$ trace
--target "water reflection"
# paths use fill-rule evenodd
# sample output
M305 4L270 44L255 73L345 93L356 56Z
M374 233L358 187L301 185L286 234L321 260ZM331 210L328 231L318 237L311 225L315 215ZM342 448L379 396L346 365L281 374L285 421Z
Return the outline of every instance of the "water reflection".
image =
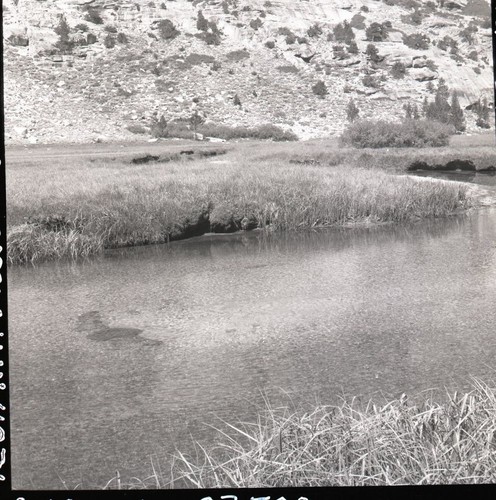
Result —
M496 186L496 171L488 171L483 173L472 171L415 171L410 174L425 177L429 177L462 182L467 182L485 186Z

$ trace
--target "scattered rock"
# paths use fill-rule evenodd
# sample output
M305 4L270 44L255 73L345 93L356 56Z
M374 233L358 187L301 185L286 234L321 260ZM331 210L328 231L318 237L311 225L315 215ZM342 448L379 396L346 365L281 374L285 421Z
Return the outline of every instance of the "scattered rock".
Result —
M26 137L28 133L28 129L25 127L21 127L17 126L12 129L16 132L16 134L22 137Z
M5 28L4 36L10 45L16 46L25 47L29 45L29 38L25 29L14 27Z
M433 80L437 78L437 74L427 68L414 68L410 71L410 75L416 80L422 82L429 81Z

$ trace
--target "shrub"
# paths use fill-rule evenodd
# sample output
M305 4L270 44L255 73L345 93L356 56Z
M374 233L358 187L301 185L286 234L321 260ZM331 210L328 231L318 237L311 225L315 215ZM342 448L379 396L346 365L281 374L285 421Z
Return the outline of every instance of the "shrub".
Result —
M78 23L80 24L75 25L74 29L83 32L88 32L89 30L88 25L87 25L83 23Z
M473 50L466 56L470 59L474 61L478 61L478 54L476 50Z
M202 10L199 10L197 15L197 19L196 26L199 31L208 31L208 22L206 18L204 16Z
M374 41L381 42L388 38L388 27L385 23L381 23L373 22L366 30L366 39L370 41Z
M91 22L94 24L102 25L104 22L98 10L94 8L88 6L87 11L87 12L84 18L86 21Z
M432 120L406 120L402 123L397 123L382 121L358 121L350 124L341 136L341 140L342 144L359 148L415 147L439 147L448 145L450 137L454 132L454 127L433 121Z
M265 46L270 49L274 49L275 47L275 42L271 40L270 40L265 43Z
M59 35L59 39L55 45L58 50L62 53L71 53L74 46L74 41L71 40L69 36L70 32L70 27L66 20L65 16L62 15L59 20L59 24L54 30L57 35Z
M343 45L334 45L333 48L334 57L337 58L341 60L349 58L349 53L346 52Z
M297 141L298 137L291 131L286 131L279 127L272 124L263 124L253 128L245 127L244 126L232 127L224 125L217 125L209 123L210 124L204 124L197 130L205 136L217 137L228 140L237 139L251 138L263 140L284 141Z
M196 135L198 127L204 123L205 121L205 117L199 114L197 110L195 110L193 114L189 117L189 123L194 133L194 137L196 140L197 136Z
M420 114L418 108L416 104L412 106L409 102L407 104L403 106L403 108L405 112L405 119L408 120L412 120L410 119L416 120L420 119Z
M126 127L126 129L129 131L134 134L143 134L147 133L147 129L144 127L138 124L131 124Z
M320 80L319 80L312 86L312 90L314 94L322 98L329 93L326 85L324 81Z
M480 97L473 109L477 117L477 126L484 128L489 128L489 122L488 124L490 110L488 104L487 98L483 98L481 101Z
M207 32L203 32L195 34L195 37L202 40L208 45L220 45L221 41L221 37L220 37L219 33Z
M398 61L393 64L391 68L391 75L396 79L402 79L405 77L406 73L406 66L402 63Z
M355 35L351 26L347 21L342 22L344 23L340 23L335 26L333 32L335 40L339 42L349 43L355 39Z
M461 132L465 131L466 127L465 122L463 111L459 103L458 97L455 91L454 93L453 91L450 106L450 118L448 123L454 126L457 132Z
M461 33L459 33L461 40L471 45L475 43L474 33L478 31L477 27L475 26L470 26L459 32Z
M159 120L154 121L151 126L151 135L156 138L164 138L168 136L168 123L163 115L162 115Z
M368 44L366 50L366 54L372 62L379 62L381 59L377 47L373 44Z
M365 75L362 79L362 84L367 87L374 88L379 88L380 84L377 78L371 75Z
M351 99L348 104L346 109L346 113L348 121L353 122L358 118L359 114L359 110L355 103L353 99Z
M230 61L239 61L244 60L250 58L250 54L248 50L246 49L241 49L243 50L238 50L232 51L226 54L226 58Z
M427 50L430 44L430 40L428 36L424 34L418 33L408 35L403 35L403 43L410 48L420 50Z
M357 43L354 41L352 41L347 47L348 52L351 54L355 55L359 52Z
M237 106L241 107L241 102L239 97L237 93L234 96L233 100L233 104Z
M120 32L117 36L117 42L121 44L126 44L128 43L128 39L126 35L124 33Z
M316 23L309 28L308 27L307 34L308 36L313 38L314 37L319 37L323 32L322 28Z
M296 41L296 35L288 29L290 28L285 27L281 27L280 29L279 27L278 34L284 36L285 36L285 40L288 45L290 44L294 44Z
M285 65L287 66L280 66L276 67L277 70L283 73L290 73L295 74L299 72L298 68L294 67L296 66L289 65Z
M436 63L433 60L429 59L426 62L426 67L432 71L437 71L438 67Z
M104 46L108 49L114 48L116 44L116 41L114 37L109 34L105 37L104 42Z
M160 35L163 40L171 40L177 37L180 33L169 19L164 19L159 21L157 25Z
M108 32L106 33L110 33L114 34L118 31L116 27L112 25L105 25L104 27L104 31Z
M411 24L417 26L421 24L423 18L422 13L418 10L416 10L416 11L410 14L400 16L401 21L406 24Z
M185 63L192 66L196 65L207 64L211 64L215 63L215 59L213 56L206 54L190 53L185 59Z
M252 19L249 24L252 29L257 30L263 25L263 24L260 18L255 18L257 19Z

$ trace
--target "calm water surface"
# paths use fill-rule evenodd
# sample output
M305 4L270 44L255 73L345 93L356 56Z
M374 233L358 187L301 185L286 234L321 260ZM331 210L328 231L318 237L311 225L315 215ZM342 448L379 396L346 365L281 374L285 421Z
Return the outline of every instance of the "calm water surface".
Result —
M167 475L168 454L176 447L188 451L194 439L211 446L214 434L206 424L221 426L219 419L252 421L267 395L274 405L288 403L336 402L339 394L381 399L436 387L467 388L470 374L492 380L496 363L496 211L489 209L463 216L408 225L266 236L258 233L226 236L207 236L173 244L108 252L102 259L80 264L53 264L9 270L11 393L14 488L41 489L83 486L87 489L102 486L118 471L125 477L151 474L150 457L154 456Z

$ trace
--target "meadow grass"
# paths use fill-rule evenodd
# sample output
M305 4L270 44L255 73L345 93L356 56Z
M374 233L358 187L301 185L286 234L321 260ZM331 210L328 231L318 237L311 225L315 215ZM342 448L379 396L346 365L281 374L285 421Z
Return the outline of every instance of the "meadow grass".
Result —
M8 263L13 264L88 256L109 248L166 242L209 232L229 232L240 229L269 228L275 230L285 230L368 222L400 222L415 218L446 216L469 204L468 189L462 184L389 175L379 169L367 169L344 165L323 168L319 165L293 165L286 158L259 160L252 159L257 150L247 146L215 160L159 162L137 165L119 160L79 160L70 165L63 159L41 166L30 164L18 165L7 170L8 236Z
M447 394L440 403L428 398L418 402L409 402L405 395L380 406L371 401L366 405L354 400L334 406L317 406L309 411L271 408L260 414L255 423L223 424L223 430L216 429L220 444L207 451L197 442L195 457L176 451L173 467L174 478L169 486L178 487L209 488L352 486L376 485L494 483L496 478L496 390L474 378L471 391L463 394Z

